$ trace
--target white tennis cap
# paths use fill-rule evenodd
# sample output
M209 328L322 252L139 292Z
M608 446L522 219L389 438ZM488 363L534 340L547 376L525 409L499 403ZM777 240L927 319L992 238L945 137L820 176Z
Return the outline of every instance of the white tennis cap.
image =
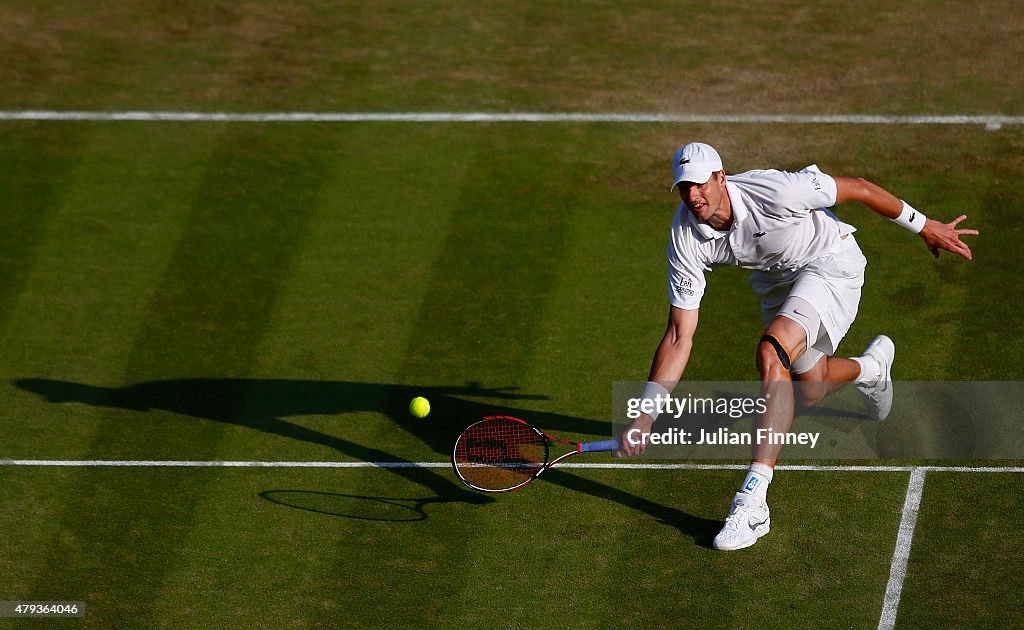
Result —
M673 176L673 183L669 190L673 189L681 182L692 182L698 184L703 184L707 182L713 172L723 170L722 161L717 151L708 144L697 142L686 144L676 153L672 160Z

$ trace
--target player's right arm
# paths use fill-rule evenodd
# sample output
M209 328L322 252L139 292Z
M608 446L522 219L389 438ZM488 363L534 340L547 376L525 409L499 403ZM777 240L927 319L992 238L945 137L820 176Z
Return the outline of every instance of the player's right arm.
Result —
M655 352L648 381L659 383L670 392L679 381L687 365L698 320L698 309L684 309L672 306L669 313L668 324L664 335ZM642 413L627 428L620 437L621 450L614 452L614 457L641 455L645 450L643 437L650 433L654 421L649 415ZM630 444L639 439L639 444Z

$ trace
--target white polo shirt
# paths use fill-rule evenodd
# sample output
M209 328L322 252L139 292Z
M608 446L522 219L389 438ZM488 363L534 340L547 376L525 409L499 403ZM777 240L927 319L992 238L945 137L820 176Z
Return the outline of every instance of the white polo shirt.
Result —
M719 231L694 218L685 203L681 203L674 217L668 247L668 286L671 305L684 309L698 309L706 287L705 273L723 265L737 266L763 272L766 277L792 278L792 273L813 261L840 252L841 236L854 232L855 228L841 221L826 208L836 203L837 187L833 178L812 165L800 171L755 170L727 177L726 185L734 217L729 231Z

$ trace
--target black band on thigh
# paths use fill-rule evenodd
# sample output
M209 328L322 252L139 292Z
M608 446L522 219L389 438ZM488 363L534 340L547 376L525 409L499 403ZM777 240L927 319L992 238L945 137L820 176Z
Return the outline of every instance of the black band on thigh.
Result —
M770 335L765 334L760 340L762 342L767 342L774 347L783 366L787 370L791 370L791 362L788 353L777 339Z

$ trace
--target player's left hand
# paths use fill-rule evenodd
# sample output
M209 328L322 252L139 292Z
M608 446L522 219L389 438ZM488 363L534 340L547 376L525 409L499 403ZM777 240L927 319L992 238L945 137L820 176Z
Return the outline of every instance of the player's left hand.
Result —
M979 231L971 229L956 229L958 224L967 218L966 215L962 215L947 224L929 218L920 234L934 257L938 258L940 249L957 254L969 260L973 259L973 254L967 244L959 238L964 235L978 235Z

